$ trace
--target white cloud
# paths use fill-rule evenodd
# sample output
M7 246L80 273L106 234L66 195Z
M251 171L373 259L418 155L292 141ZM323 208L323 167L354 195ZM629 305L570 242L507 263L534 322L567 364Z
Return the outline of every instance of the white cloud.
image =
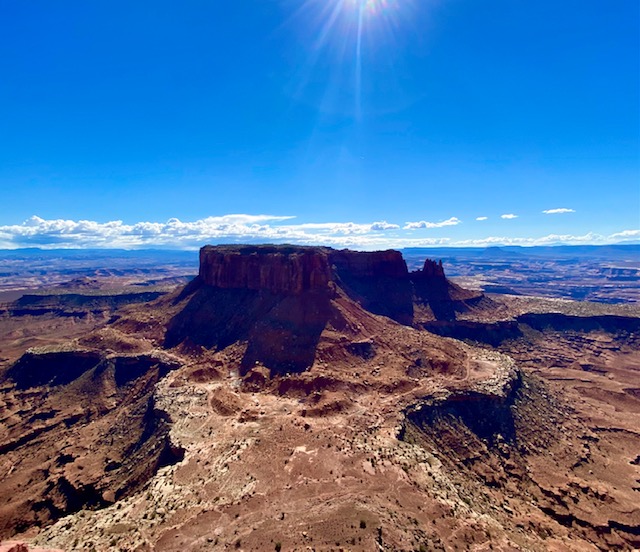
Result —
M476 221L484 221L488 220L488 217L486 216L478 216L480 217L476 217Z
M415 222L406 222L404 228L405 230L422 229L428 229L445 227L450 226L454 226L459 224L462 222L456 217L452 217L444 221L434 223L434 222L421 221Z
M517 245L524 246L547 245L600 245L622 243L631 239L640 239L640 229L638 230L626 230L613 234L607 235L591 232L582 235L560 234L551 234L539 237L491 237L458 241L450 245L483 247L497 245Z
M381 231L398 229L401 227L400 226L396 224L391 224L386 221L381 221L377 222L374 222L371 226L371 230L379 230Z
M539 237L509 237L503 236L499 237L495 236L485 238L464 240L456 242L455 245L460 246L483 247L499 245L507 246L512 245L526 246L545 245L555 245L566 244L570 245L597 244L609 243L609 239L602 235L594 233L588 233L584 235L565 235L551 234Z
M626 230L613 234L609 237L615 240L619 239L623 239L628 240L626 239L640 238L640 229L633 230Z
M518 215L514 214L504 214L500 216L502 217L500 218L505 219L513 219L518 218Z
M550 209L542 211L545 214L557 214L574 213L575 211L574 209L564 208L557 208L555 209Z
M410 230L417 228L435 228L458 225L461 221L454 217L439 223L407 223L402 231L398 225L382 221L369 223L327 222L293 224L291 216L251 215L227 215L186 222L174 218L161 222L142 222L127 224L121 221L100 222L85 220L74 221L61 219L49 220L34 216L22 224L0 226L0 248L40 247L45 248L119 248L127 249L152 248L196 249L206 244L227 243L289 243L303 245L326 245L340 248L375 249L438 246L545 245L558 244L596 244L621 243L640 239L640 229L628 229L607 236L591 232L583 235L557 234L535 237L491 236L477 239L453 240L449 237L433 238L415 238Z
M284 242L304 244L325 244L340 247L387 247L388 240L382 234L387 231L400 229L398 225L384 221L362 224L349 222L343 223L312 223L294 224L286 222L295 217L286 216L234 214L207 218L189 222L184 222L174 217L165 222L151 222L145 221L127 225L121 221L99 222L82 220L78 221L58 219L48 220L34 216L20 225L0 226L0 247L10 248L23 247L66 248L118 248L131 249L149 247L196 248L207 243L232 242ZM423 242L430 245L437 242Z
M287 228L291 230L310 231L314 231L331 234L364 234L376 231L386 231L400 228L398 225L389 223L385 221L363 224L351 223L339 223L335 222L323 223L305 223L297 225L288 225Z

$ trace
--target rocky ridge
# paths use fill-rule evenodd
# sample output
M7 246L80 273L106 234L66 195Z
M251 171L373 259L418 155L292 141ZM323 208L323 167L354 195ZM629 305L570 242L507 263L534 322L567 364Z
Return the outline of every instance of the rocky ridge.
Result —
M6 373L0 407L3 424L0 433L0 462L4 471L0 501L0 534L10 535L82 509L104 507L137 490L161 466L181 458L182 452L168 440L169 418L157 405L153 397L154 385L181 363L160 350L141 353L114 353L68 345L63 347L27 351Z
M441 265L426 260L424 269L409 273L400 253L396 251L360 252L322 248L283 246L207 246L201 250L199 276L184 290L181 300L188 297L188 302L168 324L165 346L172 347L187 340L197 345L220 348L241 340L248 340L249 346L243 364L244 372L258 361L274 372L304 371L311 366L319 337L327 326L344 327L346 321L336 305L340 298L353 301L368 312L388 317L402 324L411 325L416 321L437 318L453 319L457 311L467 311L482 301L490 303L482 294L461 289L447 280Z

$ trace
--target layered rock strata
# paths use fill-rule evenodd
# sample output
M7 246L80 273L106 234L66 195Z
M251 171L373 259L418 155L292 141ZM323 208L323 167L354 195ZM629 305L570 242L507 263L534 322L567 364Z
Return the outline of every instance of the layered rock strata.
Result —
M204 246L200 252L200 264L199 277L205 285L223 289L265 290L274 293L299 294L305 291L316 290L326 291L332 278L327 250L320 248L313 248L269 246Z

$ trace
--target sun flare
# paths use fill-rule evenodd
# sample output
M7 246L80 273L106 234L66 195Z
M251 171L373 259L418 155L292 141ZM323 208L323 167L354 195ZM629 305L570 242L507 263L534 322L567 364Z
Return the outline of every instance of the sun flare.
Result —
M297 97L306 97L323 111L345 113L360 119L363 113L383 109L405 102L401 83L397 76L397 69L402 63L403 52L413 30L412 18L416 11L416 0L304 0L297 8L291 22L305 29L304 41L307 57L298 67L295 88ZM386 102L386 106L374 105L382 96Z
M365 14L372 15L380 15L398 8L398 2L395 0L347 0L350 7Z

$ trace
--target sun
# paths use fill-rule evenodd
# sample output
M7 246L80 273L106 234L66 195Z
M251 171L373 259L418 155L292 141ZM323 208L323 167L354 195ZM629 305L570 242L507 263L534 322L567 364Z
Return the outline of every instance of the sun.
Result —
M315 45L319 47L330 46L332 42L347 41L351 39L356 42L359 34L361 39L364 33L388 33L390 28L399 29L402 25L404 19L411 19L412 6L416 0L303 0L298 6L292 19L297 23L311 30L315 38ZM378 37L382 39L394 39L389 34Z
M295 92L296 97L313 97L312 102L324 111L335 111L352 115L359 120L365 111L376 110L382 99L388 104L395 103L402 94L401 86L396 76L396 69L402 57L417 0L302 0L289 22L300 29L304 29L303 42L306 59L297 64Z
M364 14L373 16L382 15L398 8L398 2L393 0L347 0L350 5L351 3L351 7Z

